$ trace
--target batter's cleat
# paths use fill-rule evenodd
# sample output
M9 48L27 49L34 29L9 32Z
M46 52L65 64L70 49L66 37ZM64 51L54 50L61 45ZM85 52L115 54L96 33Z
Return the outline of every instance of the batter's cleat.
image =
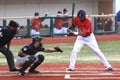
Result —
M107 68L108 70L109 71L113 71L112 67Z
M21 76L25 76L28 75L24 72L19 72L18 75Z
M19 69L15 69L17 68L9 70L12 72L17 71L19 71Z
M37 70L29 70L29 73L41 73Z
M69 68L68 67L67 71L75 71L73 70Z

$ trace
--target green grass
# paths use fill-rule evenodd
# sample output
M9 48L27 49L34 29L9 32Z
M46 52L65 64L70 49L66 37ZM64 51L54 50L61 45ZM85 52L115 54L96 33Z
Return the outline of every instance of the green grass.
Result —
M46 57L45 58L44 64L49 64L47 63L51 64L64 63L69 63L69 61L72 49L74 44L73 43L69 44L44 44L44 47L47 48L53 48L55 46L59 46L65 51L62 53L57 53L59 52L51 53L38 52L38 54L42 54ZM111 42L99 42L98 44L100 48L109 62L112 63L120 63L120 41L115 41ZM101 61L99 59L89 47L85 46L83 46L83 47L79 53L78 52L77 63L101 63ZM20 50L23 45L15 46L12 45L11 47L11 51L13 51L15 59L16 61L17 54L19 50ZM0 65L6 65L7 63L5 58L3 54L0 54Z

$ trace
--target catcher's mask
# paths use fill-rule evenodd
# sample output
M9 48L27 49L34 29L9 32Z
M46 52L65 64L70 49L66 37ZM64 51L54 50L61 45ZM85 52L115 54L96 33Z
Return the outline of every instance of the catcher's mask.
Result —
M84 18L85 20L86 14L84 10L79 10L79 13L78 11L77 17L83 20Z
M42 37L38 36L37 37L33 37L32 40L33 45L35 42L41 42L42 41Z

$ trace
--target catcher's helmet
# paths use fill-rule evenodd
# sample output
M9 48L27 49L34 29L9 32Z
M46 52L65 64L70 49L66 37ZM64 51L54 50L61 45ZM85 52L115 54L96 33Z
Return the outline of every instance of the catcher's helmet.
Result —
M38 36L37 37L33 37L32 39L32 43L39 42L43 41L42 40L42 37Z
M86 16L86 14L84 10L79 10L77 16L78 17L81 19L84 19Z
M18 26L20 25L16 22L12 20L9 22L9 26L16 28L20 27Z

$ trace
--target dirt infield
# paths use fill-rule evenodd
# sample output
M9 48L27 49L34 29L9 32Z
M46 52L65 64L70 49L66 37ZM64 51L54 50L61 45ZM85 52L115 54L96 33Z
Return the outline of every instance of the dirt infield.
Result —
M114 71L110 72L106 70L102 64L76 64L76 68L75 71L71 72L66 72L66 68L68 67L68 64L43 64L38 67L38 70L42 71L41 72L40 74L28 74L27 76L21 77L23 76L18 76L18 72L9 72L8 70L8 66L0 66L0 80L120 80L120 64L112 64ZM73 43L75 41L76 37L48 37L43 39L43 43L47 44L58 43ZM116 34L118 35L96 35L97 42L98 41L119 41L120 39L120 35ZM31 39L29 38L25 39L16 39L12 40L12 45L23 45L27 44L31 42Z
M43 38L43 43L47 44L60 43L72 43L76 40L76 36L71 36L73 37L47 37ZM114 35L97 35L95 36L97 41L119 41L120 39L120 35L118 34ZM22 45L27 44L31 42L31 39L29 38L23 38L21 39L13 39L12 41L12 45Z
M26 76L18 76L18 72L9 72L7 68L5 67L7 66L0 66L1 71L0 72L0 80L2 79L3 80L13 80L11 79L16 80L120 80L120 64L112 64L114 71L111 72L106 70L102 64L77 64L75 70L76 71L68 72L67 73L66 69L68 66L68 64L43 64L37 69L41 71L41 73L39 74L29 74Z

